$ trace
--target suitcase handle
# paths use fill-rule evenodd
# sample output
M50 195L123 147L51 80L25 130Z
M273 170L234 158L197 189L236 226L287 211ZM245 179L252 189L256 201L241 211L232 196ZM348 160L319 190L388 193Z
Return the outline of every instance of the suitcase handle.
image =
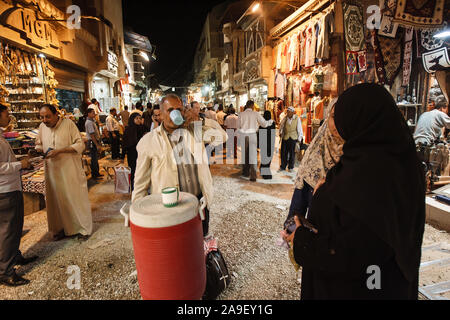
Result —
M199 212L202 222L203 221L205 220L204 209L205 209L207 205L206 203L206 199L207 198L203 197L200 199L200 203Z

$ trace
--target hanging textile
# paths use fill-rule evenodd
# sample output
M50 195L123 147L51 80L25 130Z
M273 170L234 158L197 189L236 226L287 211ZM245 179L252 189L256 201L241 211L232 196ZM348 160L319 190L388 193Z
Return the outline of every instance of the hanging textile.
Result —
M347 51L346 54L346 75L351 75L358 74L358 53L353 51Z
M445 8L445 0L402 0L397 2L397 7L394 21L405 25L424 28L437 27L443 23L444 19L444 10L449 10L449 8Z
M344 3L343 2L344 20L345 39L346 45L346 51L360 51L364 49L365 40L364 33L363 11L360 7L352 4Z
M278 43L277 50L276 67L277 70L280 70L281 68L282 52L282 43L280 43L279 45Z
M426 52L428 53L423 54L423 63L425 70L429 73L433 73L437 71L445 71L449 69L450 67L450 59L448 53L447 47L443 47L434 51Z
M365 72L367 69L367 64L366 51L364 50L362 51L360 51L356 54L358 54L357 61L358 59L358 68L359 72Z
M386 71L385 73L383 58L378 38L376 31L372 30L371 32L374 54L375 61L376 73L378 80L379 83L383 85L386 84Z
M275 87L276 93L276 97L282 99L284 99L285 95L285 77L283 74L279 73L277 73L275 78L275 82L276 88Z
M288 41L284 41L282 44L281 64L281 72L283 73L287 73L288 62L287 61Z
M414 28L410 27L406 28L405 29L405 35L404 39L405 45L404 51L403 66L403 71L402 86L408 86L410 81L413 51L413 44Z
M306 28L305 30L301 31L299 35L300 39L300 66L305 66L306 58L306 39L307 41L306 32Z
M287 81L287 87L285 101L287 107L289 107L293 106L293 80L292 78L288 78Z
M313 34L314 28L313 24L309 24L307 28L306 29L306 41L305 52L306 50L305 59L305 67L310 67L314 65L314 57L315 59L314 53L315 47L313 47Z
M294 108L298 108L300 106L301 100L300 94L301 90L301 83L299 77L294 77L293 80L293 104Z
M330 59L330 36L334 33L335 29L335 17L334 8L335 4L333 3L328 12L323 15L320 21L321 26L319 36L317 42L317 58L324 60Z
M384 66L385 71L386 75L386 84L391 85L399 72L400 71L403 57L402 52L402 38L400 30L397 37L395 38L378 37L379 42L382 56L383 56Z

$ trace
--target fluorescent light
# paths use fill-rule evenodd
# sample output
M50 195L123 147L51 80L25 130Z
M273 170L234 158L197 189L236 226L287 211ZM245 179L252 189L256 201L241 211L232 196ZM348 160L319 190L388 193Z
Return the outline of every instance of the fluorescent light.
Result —
M450 29L447 29L439 31L436 35L433 36L436 38L445 38L450 37Z
M140 56L142 57L147 61L149 61L150 60L148 56L145 52L141 51L140 52Z
M253 13L257 11L260 7L260 3L259 2L257 3L253 6L252 11Z

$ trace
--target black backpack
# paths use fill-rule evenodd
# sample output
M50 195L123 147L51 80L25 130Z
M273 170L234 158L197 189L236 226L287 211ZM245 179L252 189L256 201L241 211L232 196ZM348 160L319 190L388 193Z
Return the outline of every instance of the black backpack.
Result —
M231 277L228 270L226 263L220 251L216 250L208 253L206 257L206 264L207 282L205 292L203 296L203 300L215 300L227 287L231 281Z

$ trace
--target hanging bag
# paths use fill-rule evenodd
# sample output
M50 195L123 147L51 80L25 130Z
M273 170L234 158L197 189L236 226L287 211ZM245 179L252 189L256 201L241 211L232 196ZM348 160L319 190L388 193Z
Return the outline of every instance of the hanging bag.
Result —
M131 171L128 167L119 166L114 168L115 174L115 193L124 194L129 194L131 191Z
M215 300L228 286L230 284L231 278L224 258L220 251L217 247L217 239L210 238L205 240L205 246L206 266L207 280L205 292L203 296L203 300Z

